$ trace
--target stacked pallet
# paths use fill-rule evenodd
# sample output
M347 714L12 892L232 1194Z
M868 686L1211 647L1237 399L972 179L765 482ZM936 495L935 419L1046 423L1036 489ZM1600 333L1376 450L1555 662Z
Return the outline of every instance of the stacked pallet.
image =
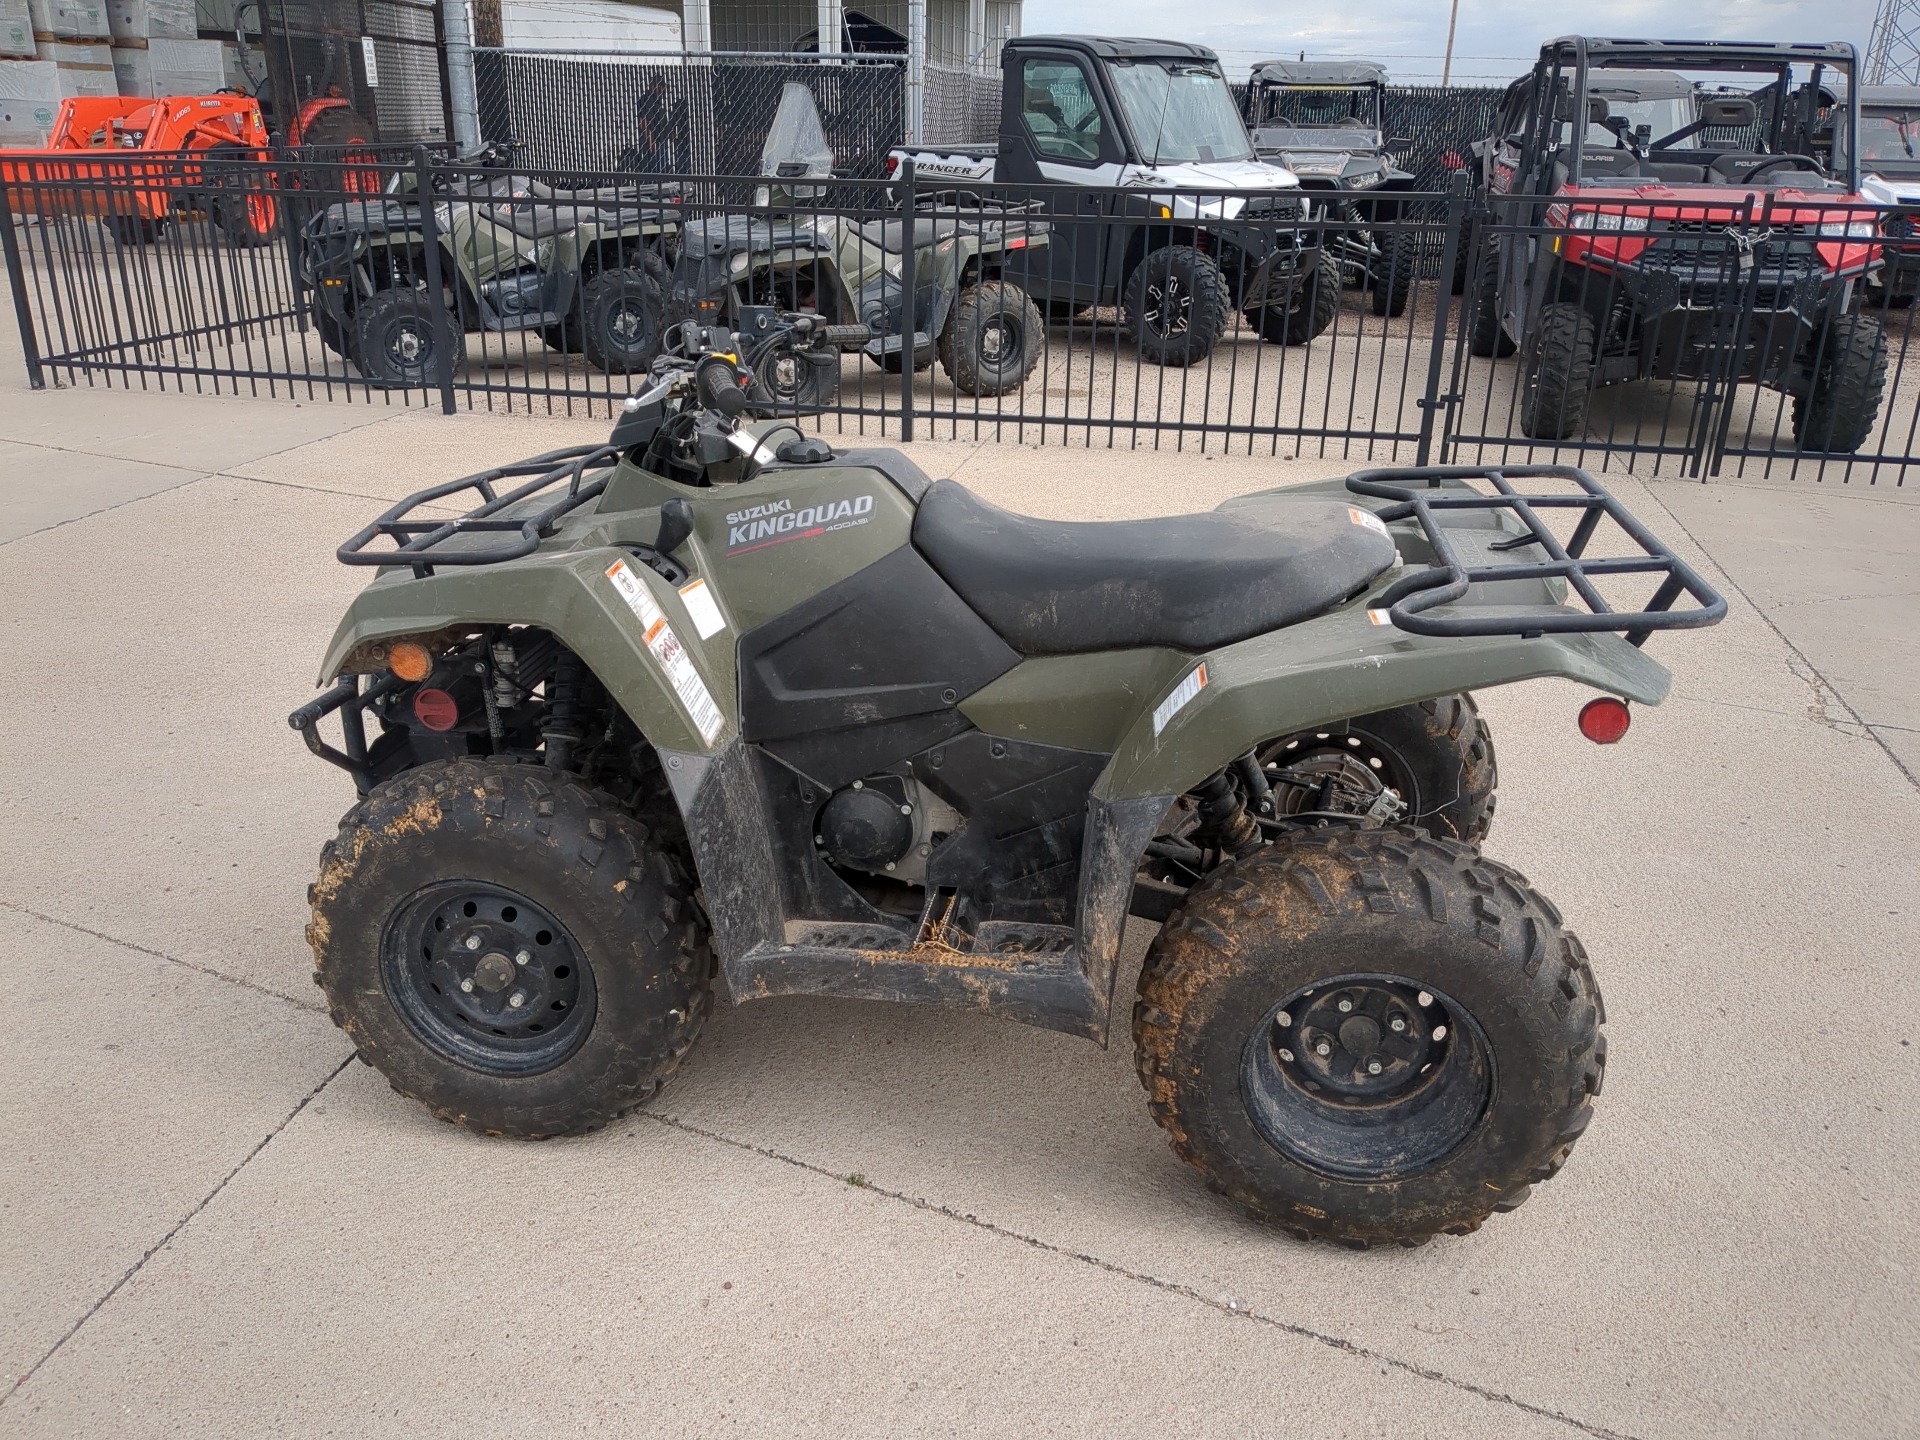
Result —
M197 20L193 0L108 0L108 18L113 42L111 64L118 81L118 93L126 96L207 95L227 85L219 41L197 39Z

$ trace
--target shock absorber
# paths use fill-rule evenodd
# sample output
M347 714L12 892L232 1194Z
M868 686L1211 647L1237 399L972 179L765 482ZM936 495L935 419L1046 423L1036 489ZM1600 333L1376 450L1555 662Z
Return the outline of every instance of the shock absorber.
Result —
M581 714L582 665L571 651L562 650L547 683L547 704L542 726L546 766L550 771L561 772L571 769L574 749L585 737Z
M1198 837L1237 857L1257 848L1262 842L1260 828L1247 813L1241 797L1228 773L1223 770L1214 774L1194 789L1197 799Z

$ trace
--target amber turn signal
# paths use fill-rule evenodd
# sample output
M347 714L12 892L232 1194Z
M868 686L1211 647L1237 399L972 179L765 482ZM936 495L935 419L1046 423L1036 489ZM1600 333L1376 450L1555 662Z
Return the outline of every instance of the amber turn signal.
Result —
M432 670L433 657L426 647L414 641L402 640L392 646L388 656L389 669L400 679L412 683L424 680Z

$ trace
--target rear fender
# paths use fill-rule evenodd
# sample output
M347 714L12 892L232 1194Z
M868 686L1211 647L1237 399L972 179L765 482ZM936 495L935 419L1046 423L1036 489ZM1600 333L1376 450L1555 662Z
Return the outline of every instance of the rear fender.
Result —
M1453 693L1548 677L1562 678L1649 705L1662 701L1672 681L1668 671L1617 634L1603 633L1446 639L1413 635L1370 619L1369 600L1363 599L1312 620L1214 651L1198 659L1147 701L1122 739L1094 793L1112 800L1152 794L1183 793L1263 741L1308 728ZM1183 704L1183 686L1194 693Z
M723 744L738 731L734 628L730 625L703 642L676 588L629 554L613 548L536 555L512 564L468 568L443 567L430 577L416 578L389 570L351 603L327 650L320 678L322 685L348 670L370 670L373 642L498 625L529 625L550 631L583 661L651 745L682 752L702 754ZM676 693L658 656L661 636L649 648L641 619L606 572L618 562L647 589L720 714L720 727L703 734L686 703ZM695 574L707 574L705 557L688 556ZM697 551L697 538L685 543Z

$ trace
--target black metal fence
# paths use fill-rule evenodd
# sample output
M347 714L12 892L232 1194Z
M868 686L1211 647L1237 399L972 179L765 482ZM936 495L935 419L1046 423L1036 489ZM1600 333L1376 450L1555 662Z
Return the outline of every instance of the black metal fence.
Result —
M1896 217L1859 203L1758 200L1725 216L1655 199L1539 211L1516 199L1477 213L1464 193L1387 198L1364 218L1332 220L1291 197L1049 188L937 192L923 182L839 179L783 195L756 177L689 182L683 177L478 169L419 148L236 161L102 154L8 178L0 233L33 380L607 418L638 387L670 321L735 322L750 305L809 311L871 332L804 376L774 355L765 385L828 434L1186 448L1383 463L1555 460L1665 474L1786 473L1900 484L1914 462L1920 423L1920 352L1910 345L1916 254L1883 232Z

